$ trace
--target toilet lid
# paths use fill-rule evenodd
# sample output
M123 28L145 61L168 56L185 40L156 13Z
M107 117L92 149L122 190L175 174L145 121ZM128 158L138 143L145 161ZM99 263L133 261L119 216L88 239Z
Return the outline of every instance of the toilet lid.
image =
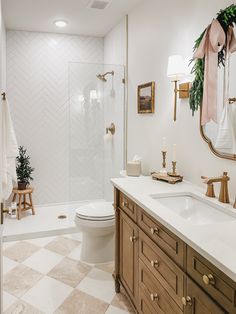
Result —
M76 215L81 219L101 221L109 220L114 219L114 209L111 202L98 202L94 203L91 203L81 206L77 209L76 210Z

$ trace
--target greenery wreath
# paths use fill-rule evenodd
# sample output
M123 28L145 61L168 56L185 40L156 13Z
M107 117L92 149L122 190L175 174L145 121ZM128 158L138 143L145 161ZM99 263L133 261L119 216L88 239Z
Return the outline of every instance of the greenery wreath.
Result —
M203 59L199 59L193 60L192 58L191 62L195 61L191 72L195 77L190 90L190 101L189 99L190 107L194 116L194 112L198 110L202 103L203 94L204 78L204 57ZM217 15L217 19L221 25L224 30L225 34L227 35L228 28L231 26L234 27L234 24L236 24L236 5L233 4L221 11ZM225 60L226 46L218 54L218 67L225 66ZM206 30L206 28L195 42L193 49L194 53L199 46Z

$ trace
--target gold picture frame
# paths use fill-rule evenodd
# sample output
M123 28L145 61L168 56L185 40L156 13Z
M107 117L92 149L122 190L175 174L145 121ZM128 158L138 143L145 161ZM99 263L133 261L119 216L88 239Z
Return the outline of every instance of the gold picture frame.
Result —
M154 113L155 107L155 82L150 82L138 86L137 91L138 112L139 114L150 113Z

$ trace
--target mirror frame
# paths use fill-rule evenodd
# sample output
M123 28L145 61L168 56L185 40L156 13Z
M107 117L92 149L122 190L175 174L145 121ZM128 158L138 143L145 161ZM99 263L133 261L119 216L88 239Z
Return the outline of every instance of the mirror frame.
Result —
M236 154L233 154L223 153L217 150L216 149L212 143L211 139L208 138L205 133L202 125L201 124L202 112L202 108L201 106L200 113L200 132L203 139L208 145L210 149L217 157L226 159L234 161L236 161Z

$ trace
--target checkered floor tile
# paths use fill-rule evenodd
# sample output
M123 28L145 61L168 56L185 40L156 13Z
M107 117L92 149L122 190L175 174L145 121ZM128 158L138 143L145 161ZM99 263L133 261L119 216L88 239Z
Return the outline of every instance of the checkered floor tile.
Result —
M60 314L120 314L134 313L130 304L126 297L123 293L115 294L113 279L111 275L114 266L112 263L94 266L87 265L79 261L81 241L81 234L72 234L63 236L42 238L20 241L12 243L8 242L3 244L3 256L4 287L3 300L4 314L41 314L39 313L51 314L55 313Z

